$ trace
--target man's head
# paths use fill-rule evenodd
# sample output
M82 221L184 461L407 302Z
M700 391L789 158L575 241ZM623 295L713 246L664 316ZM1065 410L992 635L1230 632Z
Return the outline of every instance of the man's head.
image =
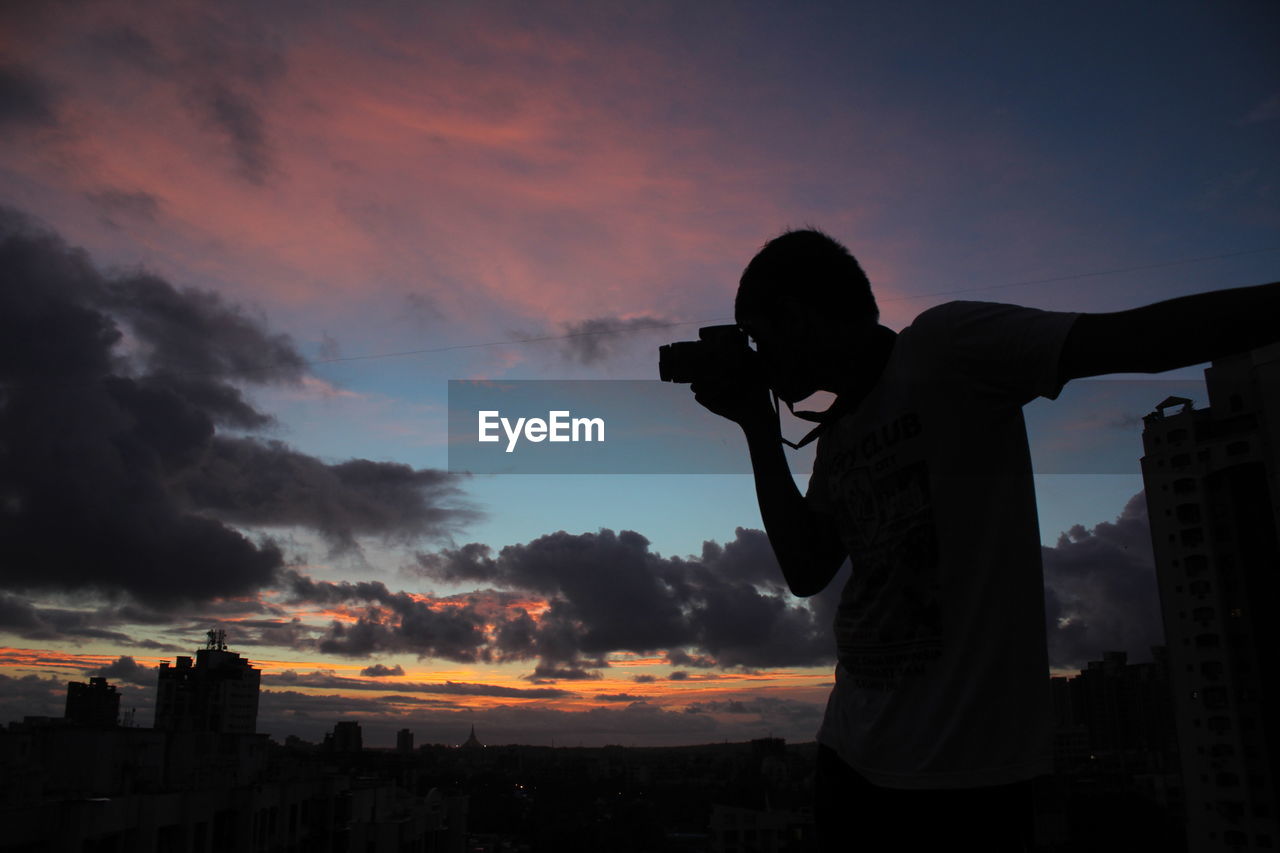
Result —
M736 321L756 343L769 373L769 383L782 399L792 403L820 389L833 390L877 325L879 314L867 277L854 256L840 243L818 230L789 231L767 243L748 265L741 278L735 305Z

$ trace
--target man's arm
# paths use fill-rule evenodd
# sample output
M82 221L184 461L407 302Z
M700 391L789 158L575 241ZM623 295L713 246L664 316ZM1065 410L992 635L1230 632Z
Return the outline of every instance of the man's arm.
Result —
M814 511L796 486L775 427L771 432L744 428L753 468L758 501L766 532L792 594L803 597L814 595L825 588L848 556L831 518Z
M1059 361L1060 381L1112 373L1156 373L1206 362L1223 356L1269 344L1280 339L1280 282L1256 286L1216 291L1177 298L1126 311L1103 314L1083 314L1075 321L1063 345Z
M744 393L744 388L697 382L693 390L698 401L710 410L738 423L745 433L752 464L758 501L766 533L790 590L796 596L807 597L823 591L848 556L831 519L814 511L796 486L780 441L778 421L763 388Z

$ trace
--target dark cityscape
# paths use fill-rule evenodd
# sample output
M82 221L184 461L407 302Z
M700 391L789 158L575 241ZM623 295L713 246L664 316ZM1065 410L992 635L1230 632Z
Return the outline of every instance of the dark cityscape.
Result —
M213 629L193 657L181 656L157 669L154 725L121 720L118 690L103 677L67 684L65 716L12 721L0 735L0 802L8 831L0 844L3 853L270 851L452 851L668 851L710 853L816 850L811 802L815 743L790 744L780 738L678 747L569 747L486 745L474 727L455 744L416 744L413 730L400 730L394 749L364 748L359 721L337 719L321 744L288 737L281 744L256 731L261 672L227 645L225 631ZM1251 618L1277 599L1277 505L1267 491L1275 484L1276 417L1268 418L1280 375L1280 347L1215 362L1207 374L1211 406L1197 410L1188 399L1168 398L1145 418L1143 470L1149 497L1167 645L1151 649L1151 662L1129 663L1125 652L1106 652L1073 677L1050 678L1054 712L1053 775L1038 780L1034 807L1037 851L1266 849L1275 837L1276 750L1275 622Z

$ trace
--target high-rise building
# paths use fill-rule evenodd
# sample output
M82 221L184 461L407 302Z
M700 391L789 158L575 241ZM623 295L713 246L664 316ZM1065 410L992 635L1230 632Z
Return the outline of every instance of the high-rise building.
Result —
M397 752L402 753L412 753L414 748L414 735L411 729L405 728L397 731L396 748Z
M120 696L115 686L110 685L104 677L92 677L88 684L81 682L69 682L68 686L64 716L70 723L77 725L104 728L117 726L119 712Z
M194 665L191 657L179 656L174 666L162 661L159 670L155 728L168 731L190 731L232 734L254 734L256 727L261 672L238 654L227 651L224 632L211 630L206 648L197 651Z
M1236 851L1279 847L1280 713L1276 651L1280 646L1280 545L1280 344L1266 348L1216 361L1206 372L1209 408L1197 410L1190 400L1171 396L1145 417L1143 471L1164 622L1188 820L1188 844L1190 851Z
M337 753L360 753L363 749L361 725L356 721L341 721L336 723L331 733L325 735L324 745L327 750Z

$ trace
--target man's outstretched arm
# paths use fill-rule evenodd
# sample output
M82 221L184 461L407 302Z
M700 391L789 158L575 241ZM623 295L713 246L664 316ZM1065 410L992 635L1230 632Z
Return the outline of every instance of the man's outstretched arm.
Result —
M1080 315L1064 342L1059 362L1059 374L1062 381L1112 373L1156 373L1197 364L1280 340L1280 282L1256 286L1216 291L1177 298L1121 312Z

